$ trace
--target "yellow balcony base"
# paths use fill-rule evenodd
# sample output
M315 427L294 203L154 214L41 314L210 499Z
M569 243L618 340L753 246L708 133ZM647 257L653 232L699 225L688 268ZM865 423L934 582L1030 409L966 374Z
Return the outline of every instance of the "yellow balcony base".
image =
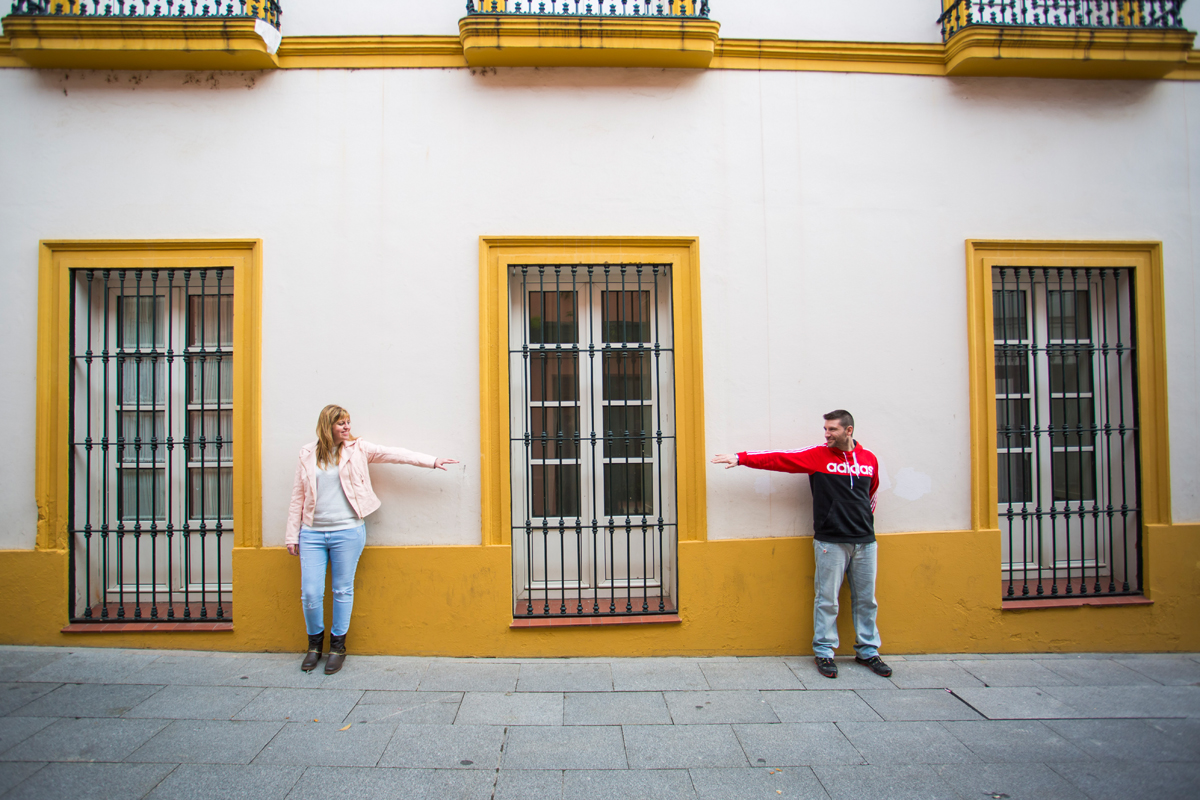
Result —
M953 76L1036 77L1087 79L1151 79L1162 78L1186 65L1195 34L1189 31L1175 30L1115 30L1048 28L1022 28L991 26L973 26L957 32L946 45L946 74Z
M705 68L712 62L718 39L719 23L701 18L657 17L626 18L596 17L561 18L536 16L513 18L497 16L476 15L460 19L460 38L467 63L471 67L512 66L561 67L565 66L614 67Z
M264 21L244 18L124 19L106 18L9 16L2 21L11 54L30 66L41 68L192 70L196 69L245 70L275 69L279 61L274 53L279 43L279 33Z

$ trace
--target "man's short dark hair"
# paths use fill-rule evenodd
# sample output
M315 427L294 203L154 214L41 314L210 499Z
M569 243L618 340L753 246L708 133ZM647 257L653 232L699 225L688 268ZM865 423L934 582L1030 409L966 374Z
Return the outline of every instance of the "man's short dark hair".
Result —
M847 411L843 409L838 409L822 415L826 421L836 421L844 428L850 428L854 426L854 420L852 415Z

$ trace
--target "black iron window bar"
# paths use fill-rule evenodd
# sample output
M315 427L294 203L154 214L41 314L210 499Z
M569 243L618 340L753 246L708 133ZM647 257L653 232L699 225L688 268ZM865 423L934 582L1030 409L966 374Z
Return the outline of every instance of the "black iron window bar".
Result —
M231 619L230 555L233 543L232 496L233 272L227 268L196 269L116 269L72 271L70 365L70 548L71 618L77 622L152 621L205 622Z
M944 42L959 31L970 26L1012 26L1066 28L1168 29L1183 29L1181 12L1184 0L956 0L939 18Z
M279 0L239 0L222 4L219 0L204 3L197 0L13 0L11 16L69 16L92 17L147 18L261 18L276 28L280 28L282 11Z
M512 408L514 617L666 615L677 611L673 362L669 266L660 264L597 265L527 265L511 267L511 287L518 312L511 321L515 334L509 349Z
M644 0L619 0L615 2L589 2L577 0L526 1L516 0L479 0L478 7L475 0L467 0L466 9L468 15L510 15L636 17L656 16L709 18L709 0L669 0L665 2L648 2Z
M1004 555L1003 598L1009 600L1141 594L1142 568L1136 330L1131 269L1066 268L998 268L993 270L993 291L999 517Z

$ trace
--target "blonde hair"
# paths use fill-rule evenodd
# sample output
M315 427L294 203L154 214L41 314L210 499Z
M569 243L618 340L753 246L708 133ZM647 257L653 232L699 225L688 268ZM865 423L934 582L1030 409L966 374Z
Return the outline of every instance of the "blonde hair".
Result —
M317 466L323 470L330 464L336 464L340 462L340 454L342 443L334 444L333 425L342 421L350 416L348 411L339 406L331 404L323 408L319 415L316 431L318 437L316 459ZM352 436L348 440L357 438Z

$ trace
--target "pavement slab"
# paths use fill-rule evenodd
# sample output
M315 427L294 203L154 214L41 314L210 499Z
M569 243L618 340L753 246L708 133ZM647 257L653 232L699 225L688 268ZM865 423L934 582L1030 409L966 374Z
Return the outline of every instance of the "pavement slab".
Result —
M116 718L81 718L77 719L59 719L1 754L0 760L68 762L81 761L121 761L170 723L166 720L132 720Z
M1153 724L1139 719L1087 719L1083 720L1055 720L1045 722L1046 727L1065 739L1092 758L1104 761L1133 761L1146 762L1197 761L1200 739L1173 736ZM1046 762L1067 761L1048 754L1042 760ZM1155 721L1159 726L1173 721ZM1194 735L1199 732L1193 729L1189 733Z
M625 769L629 766L621 726L583 726L543 727L517 726L508 729L501 765L502 769Z
M563 724L568 725L611 725L672 724L672 719L665 702L663 694L658 692L601 692L597 693L566 693L564 700L564 713Z
M520 664L479 662L464 660L434 660L428 667L418 687L420 691L502 692L515 691L520 668Z
M286 723L253 760L255 764L284 764L304 766L373 766L377 764L392 738L396 728L395 723L374 723L344 726L337 722L321 723Z
M358 703L345 719L357 723L388 721L404 724L450 724L455 721L463 696L461 692L371 691L364 692Z
M536 692L530 693L467 692L464 696L454 724L499 725L562 725L564 699L561 693Z
M496 777L491 771L420 769L322 768L308 768L288 795L286 800L329 800L333 798L363 798L371 800L489 800L493 792Z
M411 691L417 690L428 667L428 660L408 657L374 656L363 656L349 655L341 671L331 676L325 676L321 688ZM324 670L324 659L319 669Z
M626 754L631 769L686 769L696 767L739 767L750 765L732 726L726 725L647 726L628 725L623 727Z
M386 750L379 759L379 765L388 767L454 769L495 770L499 764L505 739L505 728L499 725L397 725Z
M700 668L710 687L714 690L726 691L737 690L800 690L805 688L795 674L781 659L750 659L731 664L701 664Z
M828 765L814 767L813 771L832 800L862 800L866 798L885 798L889 800L964 800L938 773L935 767L928 765L868 765L860 766Z
M493 800L563 800L563 770L504 770L499 773Z
M128 676L127 681L148 684L207 686L230 685L246 685L247 681L242 680L259 661L255 658L239 653L172 652L164 654Z
M569 770L564 773L563 786L563 796L572 800L609 800L613 798L652 798L656 800L695 800L696 796L690 774L685 770L656 769L652 770Z
M1133 717L1152 718L1176 718L1183 717L1200 718L1200 686L1059 686L1046 689L1047 693L1076 710L1079 716L1095 718Z
M613 690L612 670L608 664L572 663L552 663L550 664L521 664L516 691L524 692L604 692Z
M212 720L232 718L265 689L257 687L190 686L169 685L156 692L127 711L123 716L130 718L204 719Z
M1175 745L1182 749L1188 756L1188 760L1200 760L1200 720L1194 719L1168 719L1162 720L1148 719L1143 721L1155 730L1163 734Z
M868 764L927 764L979 762L979 758L937 722L921 721L906 722L854 722L838 723L837 727L862 755Z
M1164 685L1200 685L1200 662L1187 657L1171 655L1141 655L1113 658L1115 662Z
M47 762L1 762L0 767L0 796L10 789L23 781L45 766Z
M54 718L20 717L0 718L0 755L14 746L40 731L57 720Z
M944 722L942 726L984 761L991 763L1027 763L1053 761L1065 762L1091 759L1088 755L1057 732L1053 723L1045 723L1035 720L1014 721L986 721Z
M246 720L272 720L298 722L341 722L357 704L364 692L356 690L336 690L281 688L268 688L261 692L235 715L233 719Z
M26 648L6 646L0 646L0 672L7 680L16 681L26 680L27 676L48 665L67 654L67 650L60 648Z
M970 800L1005 797L1011 800L1088 800L1087 796L1057 773L1042 763L1002 764L940 765L935 768L942 780L960 793L961 797Z
M697 724L766 723L776 723L780 721L764 697L757 691L696 691L692 692L663 692L674 725Z
M31 775L5 795L5 800L124 800L139 800L157 786L177 766L164 764L55 763L51 763Z
M81 683L103 683L142 682L132 677L139 671L160 657L159 652L121 649L88 649L82 651L72 650L20 678L35 682Z
M820 764L864 764L864 758L845 737L835 723L820 723L748 724L732 726L751 765L771 767L792 766L808 766Z
M657 691L706 690L710 688L701 669L700 662L691 660L647 658L643 659L624 659L614 660L611 665L614 691Z
M828 795L811 769L806 767L768 769L762 768L698 768L690 770L693 784L699 800L778 800L782 797L788 800L828 800Z
M85 684L65 684L12 712L12 716L57 717L119 717L162 689L162 686Z
M1010 719L1048 719L1077 718L1083 715L1070 706L1060 701L1043 690L1036 687L999 687L995 688L965 689L953 690L956 695L984 716L991 720Z
M905 663L901 666L895 664L893 674L890 679L896 687L903 689L968 688L983 687L983 682L959 665L951 661L914 661Z
M181 764L148 794L146 800L245 800L250 797L256 800L283 800L300 779L305 768L296 766L231 765L224 764Z
M1056 772L1087 795L1092 800L1128 800L1132 798L1153 798L1157 800L1195 800L1200 780L1200 763L1155 763L1099 762L1093 761L1048 765Z
M954 662L979 680L987 687L1044 687L1066 685L1072 685L1072 681L1048 669L1035 661L1026 659L1002 660L988 659L990 660L962 660Z
M249 764L285 725L280 722L189 720L175 720L124 759L133 762L235 764Z
M931 720L981 720L981 715L953 694L945 689L912 689L904 691L858 690L857 695L869 705L885 720L908 721Z
M880 715L855 692L845 690L816 692L804 691L762 691L761 695L771 707L782 722L803 722L882 721Z
M61 684L53 683L41 683L9 682L0 684L0 716L10 714L27 705L34 700L58 688Z
M1142 673L1111 659L1040 659L1035 662L1077 685L1100 686L1150 685L1159 685L1159 682Z

